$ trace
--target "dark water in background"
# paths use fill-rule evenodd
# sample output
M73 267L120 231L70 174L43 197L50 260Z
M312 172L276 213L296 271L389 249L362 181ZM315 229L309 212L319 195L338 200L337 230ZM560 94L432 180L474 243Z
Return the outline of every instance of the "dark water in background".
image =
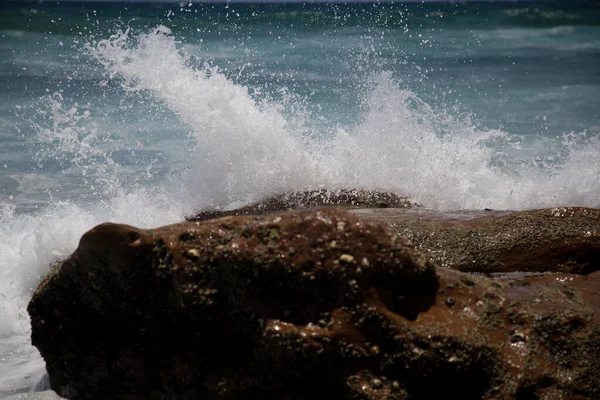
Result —
M29 391L43 374L43 362L29 343L29 322L25 309L30 294L51 261L69 255L84 231L107 219L147 227L176 221L197 206L237 206L277 192L310 187L362 187L390 190L436 209L521 209L567 205L600 206L600 8L597 2L559 2L387 4L153 4L25 2L0 4L0 398Z

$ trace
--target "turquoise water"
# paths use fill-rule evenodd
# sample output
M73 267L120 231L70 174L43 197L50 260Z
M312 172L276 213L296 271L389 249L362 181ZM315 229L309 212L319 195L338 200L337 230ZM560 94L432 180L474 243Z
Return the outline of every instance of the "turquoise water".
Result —
M524 209L562 205L600 207L600 8L596 2L565 2L304 4L112 3L0 2L0 304L0 398L28 394L44 374L43 361L29 343L29 321L24 307L50 262L68 256L84 231L106 220L148 227L174 222L199 207L236 207L275 193L308 188L371 188L393 191L434 209Z

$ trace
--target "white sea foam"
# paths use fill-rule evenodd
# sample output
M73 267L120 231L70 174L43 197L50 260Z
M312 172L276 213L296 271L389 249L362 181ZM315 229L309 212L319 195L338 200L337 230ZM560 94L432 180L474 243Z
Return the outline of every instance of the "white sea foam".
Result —
M51 263L67 256L74 250L82 234L96 225L106 221L127 223L142 227L152 227L178 221L183 212L171 198L142 191L131 193L122 191L109 201L86 209L71 203L62 203L54 204L36 215L15 214L11 207L4 207L0 213L0 280L0 398L5 398L12 394L26 392L34 388L43 376L44 364L38 352L30 344L30 323L26 308L33 290L48 271ZM48 393L43 396L52 396Z
M333 138L307 134L281 115L279 104L259 103L250 96L247 89L228 80L215 66L202 65L199 69L191 65L189 57L180 49L168 28L160 26L151 32L134 37L127 31L101 42L92 52L105 66L112 76L121 79L127 90L146 92L178 115L193 130L196 147L184 185L188 196L197 205L223 204L236 205L275 193L314 187L353 187L389 190L408 196L428 207L442 209L478 208L521 209L566 205L596 206L600 204L599 165L594 162L600 154L598 136L589 135L576 143L556 140L550 146L547 140L528 141L501 131L476 129L469 121L431 108L410 91L401 89L388 72L374 75L370 91L365 93L364 116L356 126L338 128Z
M194 148L187 157L188 169L161 187L130 187L120 182L118 165L95 145L102 132L84 129L79 125L94 116L61 106L62 99L55 97L49 111L54 122L51 131L38 126L41 138L58 146L60 151L71 154L75 164L99 170L109 185L100 186L107 191L96 204L53 203L35 214L24 215L5 205L0 213L0 397L14 396L32 389L43 374L43 360L29 343L30 325L26 307L33 290L52 262L72 252L82 234L96 224L112 221L147 227L174 222L196 207L218 205L233 207L276 193L320 187L337 188L369 188L392 191L409 197L427 207L441 209L522 209L568 205L600 206L600 141L595 134L570 134L559 140L528 140L497 130L480 130L466 119L432 109L413 93L400 87L389 73L375 74L364 97L364 113L354 126L338 127L333 134L318 134L302 128L302 113L290 119L283 116L282 104L256 101L246 88L233 83L214 66L196 65L183 53L167 28L159 27L149 33L135 37L129 32L120 33L88 50L106 67L111 79L120 79L127 90L148 93L163 106L177 114L193 133Z
M128 32L115 36L110 40L100 42L95 53L113 75L121 77L127 90L146 91L174 112L194 130L196 145L195 152L191 157L190 172L184 181L189 196L199 205L247 201L313 181L314 169L312 155L304 150L300 138L302 132L294 132L288 128L288 123L274 105L259 106L244 87L235 84L219 72L217 68L204 65L200 70L189 67L187 57L176 48L175 39L167 28L161 26L149 34L140 35L132 49Z
M94 191L101 187L106 192L96 203L77 204L72 201L51 201L40 211L23 214L11 205L1 205L0 213L0 398L23 399L53 399L57 396L42 385L45 365L38 352L30 343L30 322L26 308L32 293L42 277L47 274L52 263L66 257L75 249L82 234L96 225L106 221L126 223L142 227L152 227L178 221L184 213L180 203L174 201L172 196L160 188L130 188L121 182L118 167L107 152L98 147L99 132L95 129L89 129L83 124L89 116L88 111L79 112L75 107L65 108L61 96L51 96L41 103L47 106L46 112L49 117L49 124L34 123L39 141L46 144L39 153L40 157L66 161L66 165L89 170L89 190ZM43 392L32 394L32 390ZM32 186L35 180L31 175Z

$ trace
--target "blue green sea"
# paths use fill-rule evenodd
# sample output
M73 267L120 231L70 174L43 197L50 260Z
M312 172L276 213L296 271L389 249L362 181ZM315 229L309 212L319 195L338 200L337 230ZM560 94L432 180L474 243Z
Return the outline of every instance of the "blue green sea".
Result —
M52 263L71 254L83 232L106 220L148 228L174 222L201 208L235 208L277 193L319 188L352 188L391 191L434 210L484 209L513 210L565 206L600 207L600 3L593 1L287 3L209 2L186 1L177 3L63 1L9 2L0 2L0 399L57 398L45 381L44 361L30 343L30 322L25 309L33 291Z

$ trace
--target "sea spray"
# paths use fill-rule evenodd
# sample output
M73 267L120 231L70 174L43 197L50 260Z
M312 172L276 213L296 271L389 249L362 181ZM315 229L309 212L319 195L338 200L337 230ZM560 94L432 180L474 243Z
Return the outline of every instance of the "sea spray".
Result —
M148 34L143 34L131 39L128 31L99 43L94 54L105 65L111 76L121 77L127 90L147 91L159 102L172 110L194 130L195 151L190 155L190 171L183 180L184 187L197 206L211 206L217 204L243 203L260 197L300 186L315 179L314 164L309 153L305 152L300 141L301 132L289 132L287 120L274 108L268 105L261 107L248 93L247 88L235 84L220 73L217 67L204 66L201 70L187 66L187 58L176 46L175 39L168 28L160 26Z
M425 206L444 210L493 208L498 209L523 209L561 205L600 205L600 188L597 184L598 166L588 162L587 168L581 168L582 158L599 156L598 139L592 135L575 153L573 143L553 141L549 149L537 148L548 139L535 141L501 131L477 128L470 121L432 108L411 91L400 86L391 73L383 72L371 77L372 83L364 96L364 115L353 125L337 128L333 135L311 135L284 117L277 104L260 103L249 94L247 87L233 83L215 66L203 64L200 68L189 63L190 57L177 46L177 42L168 27L160 26L145 34L134 35L128 30L99 43L91 52L106 68L111 78L121 80L127 90L148 92L157 102L175 112L192 130L195 149L190 156L189 169L182 181L186 197L197 206L235 207L278 193L315 188L351 188L389 190L407 196ZM583 188L573 187L573 176L576 172L580 181L590 182Z
M43 361L35 348L30 345L30 323L26 308L32 293L43 276L50 272L51 265L69 256L75 249L82 234L100 223L110 221L130 224L142 227L154 227L178 221L185 211L164 188L132 186L124 179L119 165L112 159L111 151L102 147L102 143L108 141L106 133L89 121L92 114L85 106L79 111L76 106L69 105L58 92L44 97L35 103L39 107L39 113L43 118L32 119L31 124L37 135L32 145L37 148L36 159L41 168L51 164L59 164L63 170L62 179L81 179L82 193L73 196L74 200L53 200L51 192L47 204L30 213L24 213L12 205L4 205L0 209L0 311L0 397L5 398L12 394L15 399L30 398L25 394L31 390L48 390ZM51 391L31 398L55 398Z
M183 212L170 198L149 192L128 192L124 190L109 201L85 208L69 202L61 202L49 206L37 214L29 216L14 213L9 207L0 210L0 255L0 316L0 356L3 361L0 365L0 397L13 393L27 391L36 385L43 376L44 364L36 350L30 345L30 327L26 307L33 291L39 282L40 278L49 272L51 264L66 257L75 249L82 234L98 224L109 221L131 224L142 227L154 227L178 221Z

